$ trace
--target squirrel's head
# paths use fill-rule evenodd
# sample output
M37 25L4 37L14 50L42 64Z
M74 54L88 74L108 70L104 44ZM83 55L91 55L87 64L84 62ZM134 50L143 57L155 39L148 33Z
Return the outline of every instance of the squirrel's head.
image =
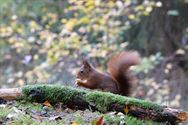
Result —
M93 68L89 63L87 60L83 60L82 64L80 68L77 73L76 78L83 80L89 77L89 74L92 72Z

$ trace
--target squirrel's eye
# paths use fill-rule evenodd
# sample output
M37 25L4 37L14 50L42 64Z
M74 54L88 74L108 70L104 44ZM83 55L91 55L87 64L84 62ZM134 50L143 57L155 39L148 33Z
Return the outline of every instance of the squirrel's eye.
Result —
M84 72L85 71L81 70L80 73L83 74Z

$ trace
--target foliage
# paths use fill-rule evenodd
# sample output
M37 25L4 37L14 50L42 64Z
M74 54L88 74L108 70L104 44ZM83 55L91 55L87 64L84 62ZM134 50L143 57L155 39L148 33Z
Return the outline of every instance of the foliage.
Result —
M156 53L158 54L152 55L149 57L143 57L140 64L139 65L132 68L134 71L138 73L138 72L142 72L147 73L153 69L154 69L155 66L160 63L160 62L163 58L161 55L161 53Z
M1 0L0 3L0 48L0 64L3 70L0 80L8 84L17 83L18 86L23 85L25 81L33 82L36 81L43 81L48 82L62 80L59 74L65 71L64 79L70 79L67 72L72 73L76 64L81 64L77 59L81 60L81 57L88 58L100 59L99 64L104 64L111 52L117 52L125 49L128 44L126 37L125 31L130 28L132 24L139 22L140 17L149 15L152 11L154 7L159 6L160 3L156 3L153 1L143 0L145 1L133 0L135 1L127 0L118 1L111 0L107 1L101 0L69 0L52 2L47 0L43 1L39 1L35 0L31 1L18 0L12 1L9 0L5 1ZM70 69L67 71L67 66Z

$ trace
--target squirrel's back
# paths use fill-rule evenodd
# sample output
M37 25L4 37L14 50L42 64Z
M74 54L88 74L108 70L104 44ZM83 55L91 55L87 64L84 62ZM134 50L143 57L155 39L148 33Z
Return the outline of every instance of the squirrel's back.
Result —
M121 54L116 55L109 60L108 65L109 74L102 73L97 71L87 60L84 60L82 65L78 71L76 77L76 83L78 86L82 86L86 88L94 89L98 89L104 91L106 91L118 94L125 95L125 96L129 95L130 90L134 80L134 77L130 74L129 70L128 72L130 66L138 64L140 60L139 56L136 52L126 51L124 52L119 53Z
M140 60L140 57L138 53L137 52L129 51L125 51L118 54L116 55L111 58L108 63L108 69L111 75L118 83L120 90L120 94L122 95L126 95L126 96L130 94L130 92L132 85L135 80L135 77L129 72L129 68L130 66L139 64Z

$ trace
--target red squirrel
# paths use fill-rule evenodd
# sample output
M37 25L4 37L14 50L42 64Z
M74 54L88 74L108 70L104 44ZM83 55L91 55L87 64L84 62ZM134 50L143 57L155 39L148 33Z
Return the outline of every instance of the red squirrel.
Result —
M133 81L135 80L135 77L134 76L130 74L129 68L130 66L139 64L140 60L140 57L138 53L137 52L129 51L125 51L114 56L109 60L107 65L109 73L102 73L98 71L86 60L84 60L82 65L78 71L76 77L76 83L79 87L80 86L91 89L96 89L109 92L126 96L129 96Z

